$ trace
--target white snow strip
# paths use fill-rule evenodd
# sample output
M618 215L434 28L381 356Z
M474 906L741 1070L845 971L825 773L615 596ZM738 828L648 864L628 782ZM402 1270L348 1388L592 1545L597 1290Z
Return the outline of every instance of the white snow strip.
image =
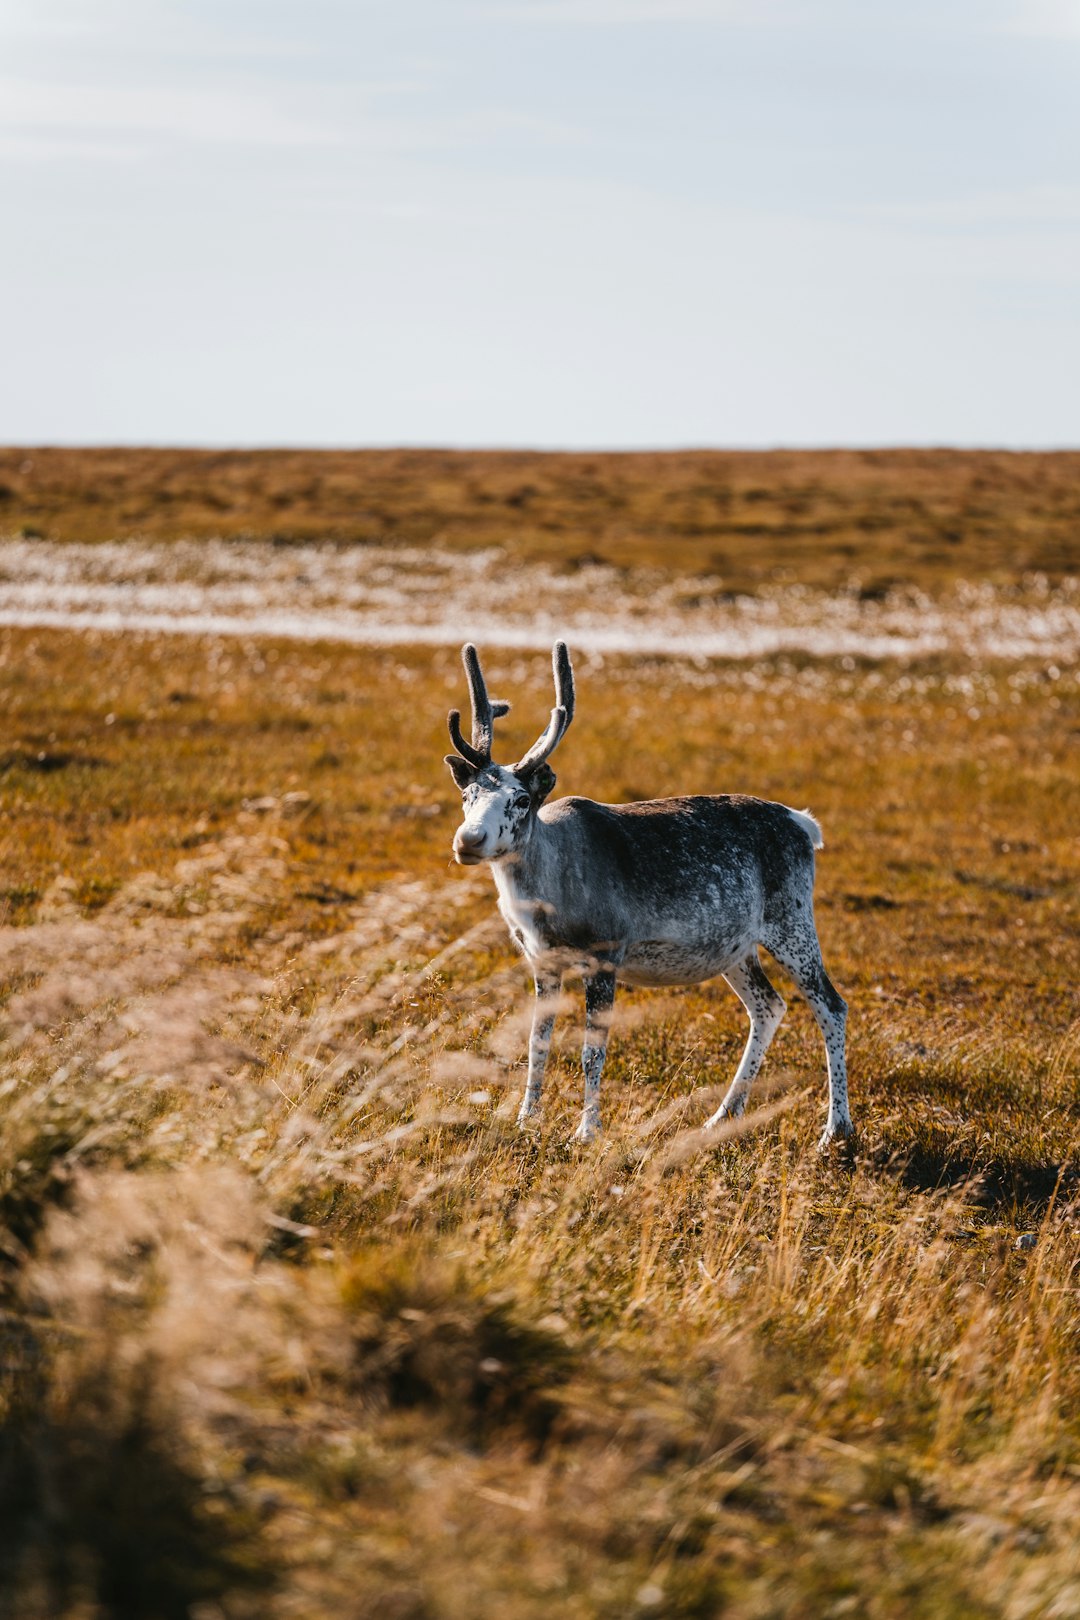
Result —
M531 627L473 618L466 622L424 624L281 614L254 614L245 617L195 612L172 614L103 609L97 611L0 609L0 627L43 628L199 636L263 638L373 646L411 645L456 646L469 639L491 648L530 651L548 650L556 637L571 638L575 647L584 652L736 659L756 659L795 651L822 657L850 656L873 660L888 658L910 659L958 650L969 656L1012 659L1047 655L1068 663L1076 657L1078 642L1020 634L978 639L969 634L869 635L856 629L814 632L808 627L778 625L702 632L609 625L535 624Z
M456 645L469 638L492 648L540 650L561 634L582 652L668 655L692 658L756 659L795 651L821 657L910 658L959 653L974 659L1042 657L1068 663L1080 656L1080 580L1054 590L1038 579L1020 591L961 585L943 601L905 590L880 600L863 600L856 590L828 595L794 586L738 598L726 594L721 579L679 579L648 571L626 572L599 565L564 574L535 563L518 564L497 548L465 554L414 548L338 548L324 543L284 548L256 541L65 545L16 539L0 542L0 626L340 642L361 645Z

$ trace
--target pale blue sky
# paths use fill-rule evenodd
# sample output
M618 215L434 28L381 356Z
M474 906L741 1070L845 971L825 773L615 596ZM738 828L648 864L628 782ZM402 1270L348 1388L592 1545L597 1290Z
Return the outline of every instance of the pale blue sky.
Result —
M877 443L1052 445L1080 443L1080 0L915 0L887 7L866 0L585 0L0 0L0 284L6 319L0 370L0 441L236 444L743 445Z

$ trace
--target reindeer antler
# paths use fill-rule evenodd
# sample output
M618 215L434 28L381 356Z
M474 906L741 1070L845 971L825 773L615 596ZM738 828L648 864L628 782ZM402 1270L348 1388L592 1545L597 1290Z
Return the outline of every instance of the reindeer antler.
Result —
M469 685L472 714L472 743L466 743L460 728L460 711L456 709L449 711L448 723L451 739L459 754L478 771L490 765L493 740L493 721L509 713L510 706L507 702L489 699L476 648L471 642L463 647L462 657Z
M574 710L574 688L573 673L567 646L563 641L554 644L552 659L556 700L547 729L520 761L512 767L516 775L526 776L537 769L552 753L572 721Z

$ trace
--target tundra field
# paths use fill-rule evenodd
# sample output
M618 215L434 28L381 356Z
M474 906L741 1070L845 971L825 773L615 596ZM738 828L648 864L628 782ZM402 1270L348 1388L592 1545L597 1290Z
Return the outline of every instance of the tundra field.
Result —
M0 747L3 1045L0 1049L0 1615L7 1619L527 1620L534 1616L1070 1620L1080 1612L1080 682L1080 457L925 454L600 457L226 455L0 451L0 674L6 735ZM496 914L490 874L448 864L459 799L444 763L446 709L467 703L463 673L422 582L427 549L435 572L471 555L473 584L452 601L454 640L499 617L526 625L511 574L524 568L532 612L557 611L576 659L577 718L553 759L562 792L614 801L680 792L744 791L811 809L823 824L816 911L826 967L848 1001L854 1147L816 1153L826 1105L823 1046L805 1004L768 963L790 1006L743 1121L702 1138L745 1043L746 1015L727 986L620 992L603 1085L604 1136L591 1148L568 1143L580 1111L580 985L568 984L537 1130L517 1132L531 987ZM552 701L550 659L521 629L521 645L481 648L492 692L515 705L496 729L496 758L515 758L542 728ZM356 548L348 615L418 613L430 644L372 647L304 636L300 604L315 591L324 624ZM251 627L189 635L116 628L157 583L193 616L224 600ZM779 627L767 655L706 656L704 636L729 615ZM669 654L596 649L602 623L642 637L654 606L673 638ZM279 637L260 630L258 581L291 623Z

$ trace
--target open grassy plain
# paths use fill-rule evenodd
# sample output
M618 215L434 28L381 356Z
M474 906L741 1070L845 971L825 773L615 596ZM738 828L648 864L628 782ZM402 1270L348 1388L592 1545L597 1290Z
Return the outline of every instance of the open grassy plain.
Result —
M576 1149L578 997L570 990L538 1132L516 1132L529 988L495 915L489 878L447 865L457 800L445 766L445 710L465 698L456 650L12 627L0 632L4 1044L0 1053L0 1404L0 1616L263 1617L713 1616L1068 1617L1080 1612L1080 845L1080 690L1075 667L1035 658L705 660L580 656L578 718L556 757L560 791L616 800L672 791L748 791L811 807L824 826L817 913L827 966L848 999L855 1152L815 1153L826 1103L822 1051L806 1007L777 971L791 1007L741 1128L706 1144L696 1130L727 1084L746 1035L741 1008L725 986L622 994L605 1077L605 1137ZM934 559L855 554L864 578L945 591L959 576L1023 588L1004 555L966 535ZM548 658L504 650L486 658L492 689L516 702L503 730L507 757L540 730L551 702ZM805 551L808 585L842 587L853 557L827 525ZM1037 511L1080 508L1076 467L1031 472ZM1076 520L1037 542L1052 580L1077 573ZM793 567L784 536L743 537L756 578ZM571 505L580 458L538 458L547 495ZM72 494L52 537L108 538ZM967 462L943 456L923 474L962 501ZM549 558L561 567L595 547L568 523ZM134 506L157 487L149 472L108 499ZM456 477L483 485L489 459L458 458ZM762 464L755 475L776 510L786 485ZM251 458L212 458L238 488ZM641 545L668 546L643 518Z
M738 592L793 581L828 591L847 586L853 574L870 595L900 584L938 590L962 578L1013 584L1034 571L1056 580L1076 573L1080 498L1080 453L914 450L627 453L458 452L433 450L208 452L199 450L0 448L0 529L65 540L170 539L180 536L265 537L286 545L326 539L349 545L432 545L465 551L509 542L518 560L540 560L567 571L597 559L621 567L661 566L686 575L714 574Z

